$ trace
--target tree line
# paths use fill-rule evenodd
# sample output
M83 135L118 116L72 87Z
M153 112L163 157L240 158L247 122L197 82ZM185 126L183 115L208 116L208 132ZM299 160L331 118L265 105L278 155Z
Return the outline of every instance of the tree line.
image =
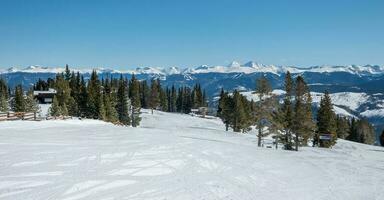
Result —
M108 122L117 123L124 125L138 126L141 120L140 115L140 108L155 110L170 112L190 113L192 108L206 107L207 104L205 92L198 83L192 89L186 86L182 87L162 87L159 79L152 79L149 84L146 80L140 81L133 75L129 80L121 75L119 79L110 77L100 79L96 71L92 71L89 80L85 80L84 76L78 72L71 71L67 65L64 72L57 74L54 79L38 80L25 96L20 84L12 92L4 80L0 80L0 111L6 112L10 109L16 112L38 112L38 105L33 95L33 90L41 90L45 91L51 88L56 90L49 112L52 117L63 116L70 116L104 120Z
M299 146L307 146L311 140L313 146L317 145L321 147L332 147L336 142L337 138L341 138L357 142L371 144L374 142L374 128L367 120L363 119L348 118L336 115L328 92L326 91L321 99L319 107L315 118L312 106L312 99L309 87L302 76L297 76L294 80L288 71L285 76L284 88L285 94L282 103L272 92L272 88L267 79L263 76L257 79L256 84L256 97L249 100L238 91L236 90L231 93L221 90L217 111L217 115L223 122L227 131L231 128L236 132L246 132L255 126L257 130L258 146L261 146L262 137L272 133L275 135L276 140L284 144L284 148L288 150L298 150Z

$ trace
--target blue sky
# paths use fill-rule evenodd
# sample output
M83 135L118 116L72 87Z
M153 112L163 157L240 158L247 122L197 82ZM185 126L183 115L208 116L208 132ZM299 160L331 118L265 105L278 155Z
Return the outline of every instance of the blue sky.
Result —
M118 1L112 0L89 1L81 0L0 0L0 67L37 65L50 66L61 66L67 63L71 66L98 67L102 66L120 69L142 66L168 66L191 67L203 64L214 65L224 65L234 60L241 62L254 61L267 64L307 66L327 64L341 65L346 64L384 64L384 0L364 0L267 0L263 1L251 0L191 0L187 1L155 0Z

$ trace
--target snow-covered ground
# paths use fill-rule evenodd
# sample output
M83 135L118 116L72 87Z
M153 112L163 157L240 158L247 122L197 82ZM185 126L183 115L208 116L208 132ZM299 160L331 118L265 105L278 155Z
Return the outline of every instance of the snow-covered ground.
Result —
M371 146L340 140L333 149L324 149L307 147L295 152L257 147L256 138L250 134L246 135L223 131L224 127L218 119L203 119L186 115L155 112L155 114L144 113L141 128L131 128L116 126L99 121L89 120L46 121L36 122L17 121L0 123L0 199L63 199L67 200L86 199L130 199L237 199L241 200L252 199L363 199L384 199L384 148Z

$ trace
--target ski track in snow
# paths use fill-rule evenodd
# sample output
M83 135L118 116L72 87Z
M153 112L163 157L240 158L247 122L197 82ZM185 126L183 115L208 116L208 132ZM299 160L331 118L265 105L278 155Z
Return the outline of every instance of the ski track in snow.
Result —
M186 115L157 112L153 115L144 110L141 128L131 128L115 126L100 121L86 120L28 122L22 121L0 122L0 199L22 200L27 199L62 199L67 200L90 199L227 199L362 199L384 199L382 195L384 179L384 148L371 146L340 140L334 149L302 148L300 152L294 152L257 147L256 137L251 133L246 135L223 131L224 127L218 119L202 119Z

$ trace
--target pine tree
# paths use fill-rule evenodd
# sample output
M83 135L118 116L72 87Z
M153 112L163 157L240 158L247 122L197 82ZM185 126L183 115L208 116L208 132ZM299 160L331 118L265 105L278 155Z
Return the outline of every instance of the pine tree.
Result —
M89 81L87 90L88 92L88 100L87 104L88 110L88 117L95 119L98 119L100 110L99 111L100 99L100 93L101 95L100 86L100 82L98 78L97 72L94 70L93 70Z
M285 94L283 106L282 110L283 126L285 131L284 144L284 148L288 150L292 150L293 149L292 144L292 139L293 123L294 125L293 118L294 118L293 114L294 114L293 110L292 99L294 88L294 84L291 75L289 71L287 71L285 78L285 83L284 85L286 94Z
M228 131L229 127L230 126L233 113L233 100L222 88L220 95L219 103L217 113L218 117L222 120L225 125L226 131Z
M68 115L68 109L67 105L69 105L71 100L71 90L68 82L63 74L57 74L55 84L56 94L59 105L62 108L61 113L63 115Z
M65 72L64 77L66 81L69 81L71 78L72 77L71 72L69 69L68 63L65 68Z
M12 110L15 112L24 112L25 110L25 101L22 87L21 85L17 85L15 89L15 96L13 100L12 106Z
M148 108L149 106L149 92L150 94L149 88L146 80L140 82L140 97L142 108Z
M81 78L79 90L78 102L79 112L79 116L84 117L88 117L88 94L86 84L82 75Z
M320 144L318 144L322 147L329 147L333 146L336 142L337 138L336 131L337 131L336 116L333 110L333 106L328 92L326 90L324 94L324 95L321 99L320 103L320 107L317 114L317 126L318 134L320 135L324 134L328 134L331 136L331 140L319 140Z
M8 88L6 82L2 79L0 79L0 112L7 112L9 110L8 99Z
M105 121L107 121L107 117L104 101L104 97L103 99L104 95L102 94L101 93L99 100L99 104L98 106L99 110L99 114L98 119Z
M0 96L0 112L7 112L9 109L8 105L8 101L5 94L1 93Z
M294 112L293 129L295 136L294 141L295 139L295 150L298 151L298 145L306 145L309 138L313 136L314 130L314 123L312 117L311 105L312 101L309 89L304 80L301 76L296 77L295 99Z
M360 119L362 120L358 120L356 128L358 139L357 137L357 142L367 144L373 144L375 140L375 134L374 127L365 119Z
M177 110L176 103L177 105L176 101L177 103L177 93L175 88L174 85L172 85L170 97L170 112L176 112Z
M104 99L105 110L106 120L108 122L116 123L119 120L118 115L118 114L115 107L116 105L116 103L112 100L111 99L110 95L106 94L105 94L103 99Z
M61 108L57 99L56 95L55 95L52 102L51 107L49 109L50 116L55 117L57 117L61 115Z
M236 89L233 93L233 120L231 124L231 126L234 132L239 132L243 129L245 128L247 118L246 113L244 106L243 101L241 98L241 95Z
M358 138L359 138L357 131L357 122L355 118L352 118L349 125L349 131L348 135L346 139L352 141L358 142Z
M151 88L150 92L149 107L151 108L151 112L153 115L153 110L157 108L158 107L160 103L158 85L158 80L157 82L154 78L151 82Z
M349 122L347 118L341 116L337 116L336 121L337 131L336 129L337 137L343 139L347 138L347 137L349 133Z
M121 76L117 93L117 101L116 108L119 118L120 123L121 123L124 125L130 125L131 121L129 115L129 105L127 87L126 82L123 78L122 76Z
M384 145L384 130L383 130L380 137L380 143L383 147Z
M168 105L167 99L167 95L165 91L161 88L160 87L159 93L160 107L162 111L167 111Z
M256 86L256 91L259 97L259 102L258 100L257 105L256 112L257 110L256 118L257 122L256 122L258 130L258 146L261 146L261 139L263 136L263 131L267 124L272 122L272 104L271 106L272 100L268 99L271 95L271 91L272 91L271 87L267 79L263 76L256 80L257 85Z
M131 123L133 127L135 127L139 125L141 120L140 115L141 102L140 99L140 93L139 89L140 85L139 81L136 79L134 75L133 75L130 81L130 85L129 90L130 88L131 109L131 118L132 122Z
M34 99L33 92L31 91L29 91L27 96L25 98L25 107L24 112L39 112L40 110L40 108L37 101Z

